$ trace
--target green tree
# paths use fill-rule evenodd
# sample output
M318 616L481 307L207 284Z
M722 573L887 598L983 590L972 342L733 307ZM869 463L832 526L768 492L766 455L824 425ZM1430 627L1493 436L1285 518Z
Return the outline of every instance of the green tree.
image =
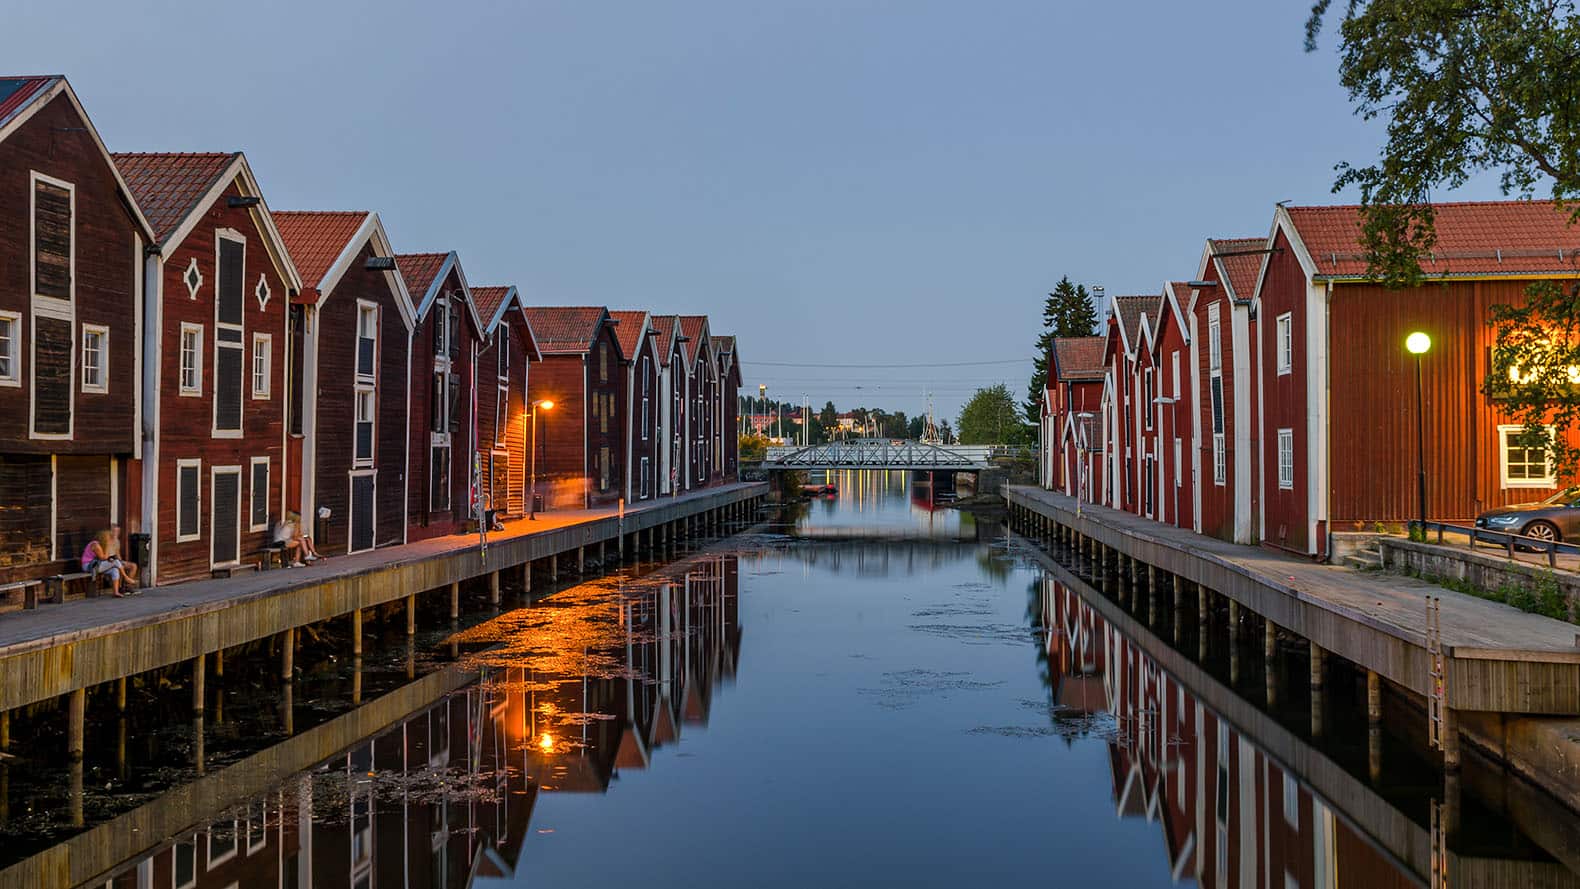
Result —
M749 434L738 436L738 453L740 462L762 462L766 456L766 449L768 445L768 439L762 435Z
M922 416L915 416L908 419L906 435L911 440L920 440L924 437L926 419Z
M1026 437L1026 429L1008 387L1001 383L989 387L978 389L963 408L958 422L960 442L964 444L1002 444L1023 442Z
M1023 404L1026 420L1035 426L1040 420L1042 400L1048 377L1053 340L1057 338L1087 336L1092 334L1097 325L1096 309L1084 285L1073 284L1065 275L1045 300L1043 311L1043 329L1037 340L1034 358L1034 372L1028 384L1027 397Z
M1335 190L1355 185L1361 196L1362 234L1369 276L1391 287L1418 286L1424 278L1419 258L1437 243L1431 201L1433 191L1460 186L1479 174L1497 173L1504 193L1531 198L1544 188L1575 220L1580 217L1580 55L1580 20L1574 0L1347 0L1339 25L1340 77L1360 117L1386 121L1386 139L1375 162L1365 165L1339 164ZM1560 474L1572 474L1579 455L1548 431L1549 422L1563 428L1580 418L1580 388L1569 379L1570 368L1580 364L1573 335L1580 318L1580 283L1539 282L1528 288L1526 306L1494 306L1494 360L1482 388L1507 399L1506 406L1524 423L1527 446L1544 445ZM1306 27L1306 51L1313 51L1333 0L1315 0Z
M887 417L885 427L887 436L898 438L908 438L909 420L904 411L896 411Z

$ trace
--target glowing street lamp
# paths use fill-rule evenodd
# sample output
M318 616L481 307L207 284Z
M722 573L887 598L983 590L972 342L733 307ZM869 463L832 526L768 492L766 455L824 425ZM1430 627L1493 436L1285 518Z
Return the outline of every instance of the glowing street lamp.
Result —
M529 503L529 520L535 520L537 501L536 472L537 442L537 413L540 408L546 412L551 411L556 404L551 400L545 399L533 403L530 419L531 427L530 461L531 467L530 472Z
M1424 406L1421 361L1421 357L1431 349L1431 338L1426 332L1418 331L1409 333L1405 340L1406 350L1415 357L1415 373L1417 394L1418 446L1418 502L1420 529L1424 541L1426 533L1426 477L1424 457Z

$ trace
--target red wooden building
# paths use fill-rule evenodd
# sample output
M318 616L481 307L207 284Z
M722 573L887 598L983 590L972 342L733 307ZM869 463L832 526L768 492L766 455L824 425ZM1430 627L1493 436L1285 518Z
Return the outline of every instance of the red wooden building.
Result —
M1056 455L1044 485L1091 503L1104 502L1104 443L1101 416L1105 374L1106 336L1055 338L1049 362L1049 383L1046 408L1050 413L1047 425L1050 435L1044 450Z
M532 402L551 400L556 407L539 415L538 481L546 504L577 508L614 505L622 496L625 432L623 355L615 333L616 325L604 307L528 307L526 311L544 360L534 370L529 391Z
M285 510L288 305L303 286L245 158L239 153L115 154L115 161L155 230L156 240L146 259L144 329L149 360L144 379L144 404L149 432L143 439L142 527L151 531L150 563L143 566L145 583L182 581L257 561Z
M681 333L678 315L655 315L649 320L657 333L655 349L659 357L660 381L659 410L660 463L658 492L661 496L675 495L684 483L686 411L689 370L687 347L688 339Z
M739 479L739 440L734 431L738 428L739 412L739 391L742 381L742 375L737 348L737 342L735 336L717 336L712 339L719 362L720 445L722 456L722 469L725 482L732 483Z
M421 539L461 532L476 518L481 469L477 462L477 355L483 343L483 325L455 252L442 253L399 254L395 259L415 304L417 321L412 340L411 384L409 398L412 461L408 484L411 539Z
M287 508L301 515L303 531L313 533L318 550L325 554L353 552L407 541L406 480L408 476L407 401L415 311L384 229L374 212L277 212L273 216L303 282L302 291L291 303L287 376Z
M1186 528L1194 527L1194 481L1190 459L1195 391L1191 386L1189 325L1185 307L1189 305L1191 290L1187 282L1170 282L1165 284L1158 306L1149 316L1148 337L1152 365L1155 370L1152 431L1146 434L1148 451L1157 455L1155 477L1158 520Z
M541 358L516 286L477 286L471 289L486 338L477 358L476 433L484 508L494 510L499 516L519 516L527 514L527 449L529 413L527 398L531 362Z
M1278 208L1257 292L1261 354L1259 377L1266 393L1261 428L1261 540L1300 552L1326 556L1330 531L1370 530L1377 523L1401 524L1417 516L1414 362L1402 345L1410 331L1427 332L1433 344L1421 360L1426 420L1425 450L1428 519L1467 522L1484 509L1546 497L1561 483L1539 451L1521 446L1518 425L1482 387L1490 371L1492 305L1521 302L1531 281L1580 279L1580 230L1569 226L1567 212L1544 200L1440 204L1435 207L1437 240L1422 268L1429 281L1418 289L1392 290L1365 281L1366 264L1355 206ZM1580 430L1565 430L1573 442Z
M1139 514L1143 503L1141 495L1143 482L1139 438L1145 412L1137 405L1141 395L1141 364L1146 361L1143 346L1144 325L1147 312L1155 309L1157 299L1150 296L1119 296L1114 298L1107 320L1108 333L1105 357L1107 372L1104 400L1104 421L1108 463L1104 475L1107 482L1108 506Z
M651 316L643 311L611 311L610 315L616 323L616 333L625 362L625 398L624 402L626 435L623 468L624 497L628 503L651 499L656 496L661 447L658 431L660 365L657 347L658 331L651 323Z
M142 379L143 254L154 234L72 89L63 77L0 77L0 417L6 418L0 436L0 582L57 573L77 561L91 536L115 523L128 532L140 530L139 431L144 427Z
M723 478L718 444L720 418L718 365L712 344L707 316L680 316L681 331L689 340L687 427L688 452L686 456L686 489L698 489L720 484Z
M1203 252L1188 320L1192 325L1192 369L1199 394L1194 420L1193 473L1198 480L1195 531L1243 544L1252 540L1254 450L1252 443L1255 420L1252 409L1257 396L1252 373L1251 303L1266 241L1260 238L1208 239Z

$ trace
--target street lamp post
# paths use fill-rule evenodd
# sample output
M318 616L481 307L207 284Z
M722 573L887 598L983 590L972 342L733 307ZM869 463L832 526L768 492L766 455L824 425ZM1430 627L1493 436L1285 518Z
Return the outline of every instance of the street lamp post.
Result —
M1414 356L1417 403L1418 447L1418 504L1420 529L1423 541L1425 539L1427 510L1426 475L1424 456L1424 405L1421 363L1421 356L1428 352L1431 346L1430 335L1420 331L1409 333L1405 341L1406 350Z
M529 520L535 520L537 497L536 479L537 435L537 413L540 407L546 412L553 409L555 403L551 400L541 400L533 403L530 417L531 429L530 457Z

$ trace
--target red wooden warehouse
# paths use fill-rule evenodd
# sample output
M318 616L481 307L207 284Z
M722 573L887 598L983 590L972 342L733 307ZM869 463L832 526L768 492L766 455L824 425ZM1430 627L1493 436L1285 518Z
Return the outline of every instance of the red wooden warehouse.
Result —
M156 242L146 261L144 327L149 355L144 400L150 434L143 439L143 527L152 531L150 562L142 567L148 583L186 580L256 562L285 511L288 306L303 286L245 158L239 153L115 154L115 160L156 230Z
M527 514L527 451L529 412L527 397L531 362L540 360L537 344L515 286L477 286L471 290L486 337L477 359L478 385L476 404L478 453L484 507L504 518Z
M476 365L483 338L482 323L455 252L443 253L401 254L395 258L416 306L417 324L413 334L409 405L412 461L408 489L411 540L462 532L477 515L482 467L477 462Z
M728 483L737 482L739 473L739 440L735 432L739 418L739 405L738 394L742 379L736 339L733 335L713 337L713 343L719 363L720 442L724 480Z
M539 412L537 469L539 490L547 505L577 508L612 505L622 498L625 430L623 357L610 313L604 307L529 307L526 311L544 359L534 371L529 391L532 402L554 401L554 409Z
M723 478L718 443L720 416L718 405L719 386L718 366L711 340L707 316L680 316L681 331L688 339L689 377L686 415L688 448L685 475L687 489L698 489L720 484Z
M1255 421L1251 410L1257 396L1252 373L1251 303L1264 246L1264 238L1208 239L1203 252L1190 311L1193 387L1200 393L1193 421L1193 476L1197 478L1196 531L1235 542L1252 541L1254 447L1251 443Z
M1158 520L1186 528L1194 527L1194 481L1190 456L1195 392L1190 384L1190 341L1188 319L1185 308L1190 302L1191 289L1186 281L1165 283L1158 307L1149 315L1148 336L1152 365L1155 369L1152 429L1144 434L1149 451L1156 455L1155 482Z
M1137 402L1140 397L1143 329L1147 312L1155 308L1156 298L1147 296L1119 296L1114 298L1107 322L1108 333L1105 360L1107 375L1105 383L1103 413L1107 461L1104 476L1107 483L1108 505L1131 512L1140 512L1141 464L1138 438L1144 415Z
M136 532L139 524L139 430L143 427L142 368L143 253L154 234L77 98L63 77L0 77L0 418L0 574L0 583L56 573L77 560L91 537L114 523Z
M406 509L408 391L414 309L379 218L372 212L282 212L273 215L303 281L303 291L292 303L288 371L288 506L301 515L303 533L313 533L318 550L328 555L405 542L408 528Z
M1049 425L1056 447L1048 449L1058 454L1054 473L1045 485L1090 503L1104 502L1104 428L1101 419L1105 374L1106 336L1055 338L1049 365L1050 391L1049 408L1052 412Z
M643 311L610 311L617 325L616 333L622 352L625 356L625 395L626 431L624 470L624 496L628 503L652 499L656 495L661 446L658 431L660 369L657 350L658 330L651 325L651 316Z
M657 333L656 351L659 356L660 380L659 410L660 464L658 492L667 497L676 493L684 483L685 439L688 380L687 338L681 333L678 315L653 315L650 321Z

